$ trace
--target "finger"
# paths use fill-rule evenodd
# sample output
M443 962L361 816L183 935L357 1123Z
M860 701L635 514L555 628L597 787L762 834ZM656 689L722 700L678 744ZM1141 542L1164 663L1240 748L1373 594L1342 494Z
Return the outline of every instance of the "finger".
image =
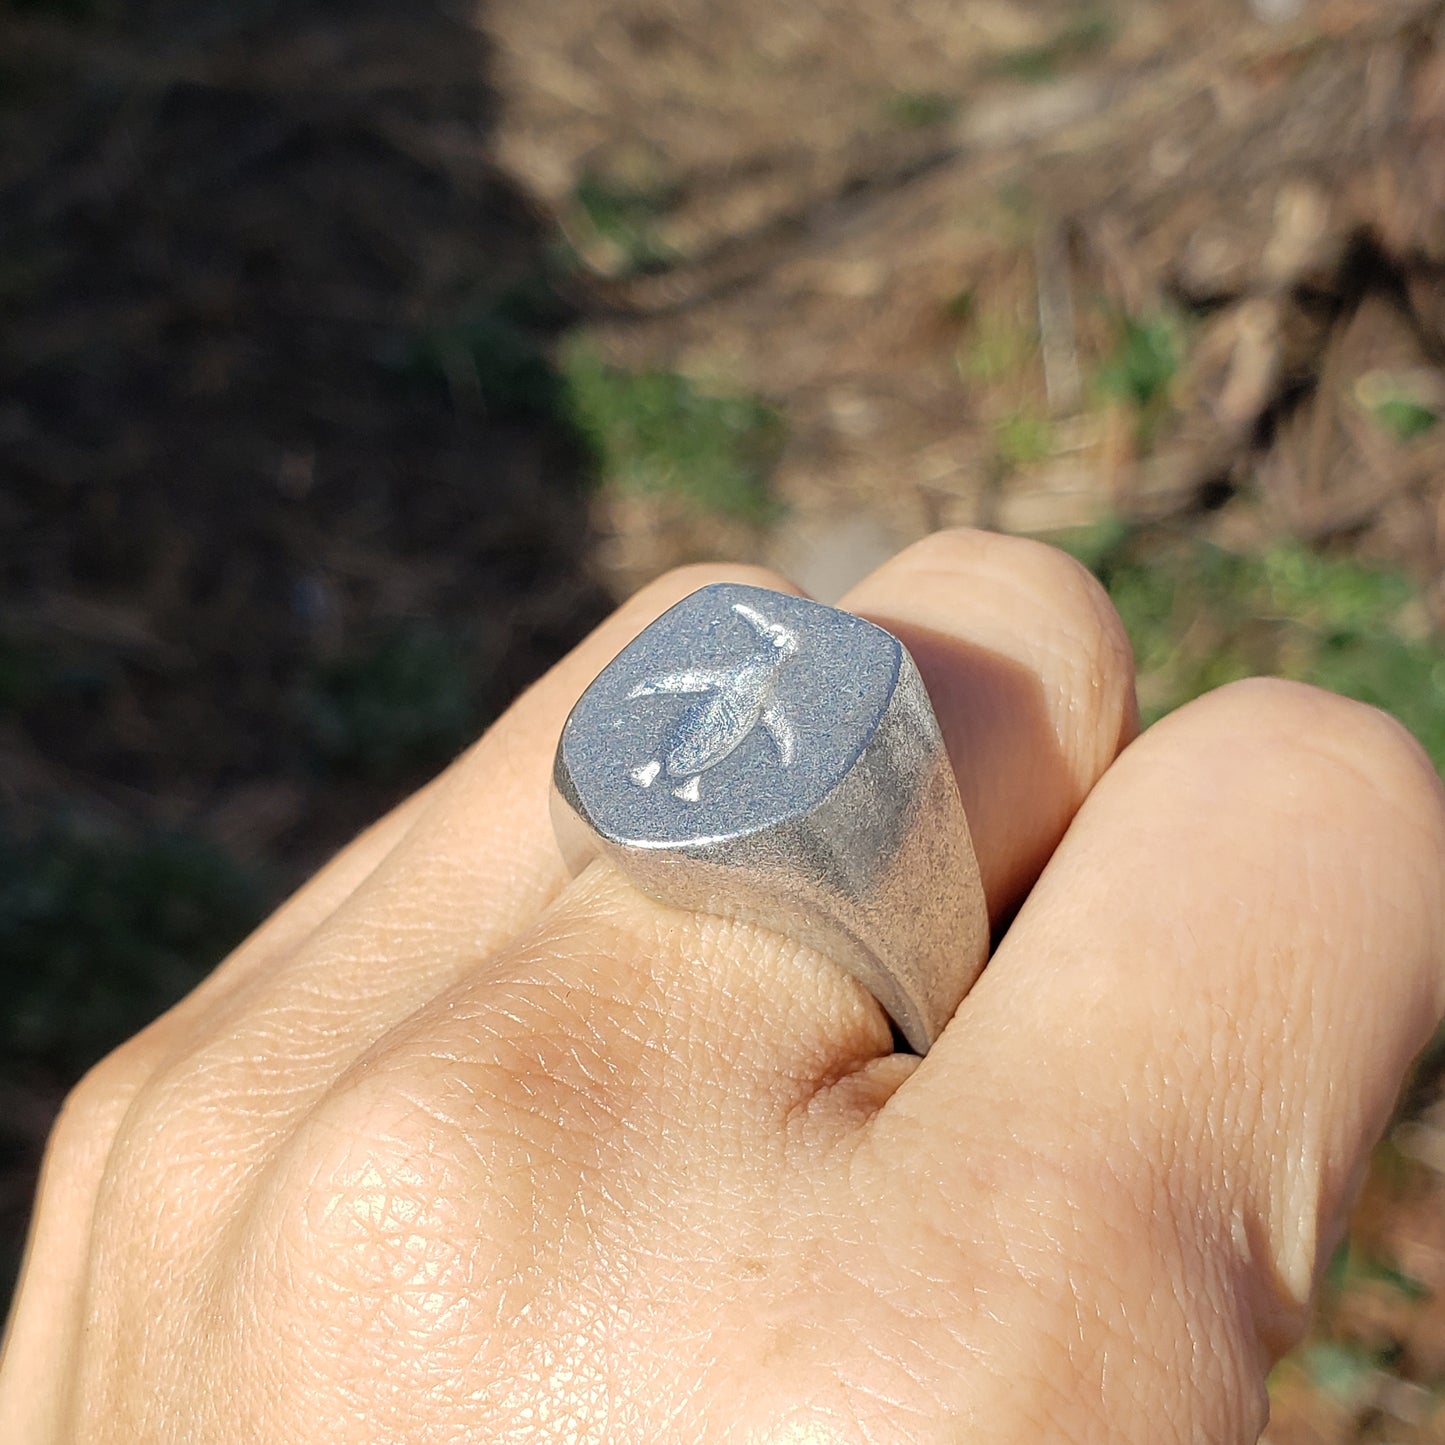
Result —
M171 1032L204 1012L249 977L261 973L287 957L355 892L408 833L445 781L450 768L395 806L346 845L224 959L191 993L134 1039L132 1052L144 1052L152 1034Z
M171 1086L184 1093L208 1039L220 1058L207 1062L214 1088L225 1090L233 1074L245 1075L259 1100L268 1066L286 1068L297 1107L305 1103L305 1074L313 1070L318 1087L334 1068L446 984L456 973L474 968L533 918L561 888L567 876L553 839L546 804L553 753L564 717L593 675L655 617L695 588L724 579L784 589L789 584L760 568L708 566L677 569L641 591L523 696L474 747L340 856L187 999L100 1067L93 1092L111 1098L122 1073L131 1092L166 1069L175 1073Z
M415 923L417 869L425 869L428 927L457 913L465 918L467 947L473 959L492 951L533 920L566 882L567 874L553 837L547 805L553 758L563 722L582 691L608 661L663 611L699 587L723 580L792 591L787 581L764 569L742 566L696 566L676 569L641 590L521 698L480 741L430 786L431 799L364 882L355 915L338 921L340 935L369 926L377 915ZM399 976L393 958L384 964L393 981ZM347 992L355 981L348 975L336 979ZM328 952L335 940L316 940Z
M762 928L702 920L643 898L598 868L579 879L510 955L439 1001L432 1012L450 1042L425 1045L479 1055L500 1026L507 1029L511 1048L530 1029L565 1053L581 1037L626 1056L612 1065L627 1075L647 1058L707 1046L713 1064L732 1076L791 1079L804 1093L891 1049L886 1019L858 985L826 957ZM1121 625L1092 580L1064 554L1030 543L977 532L933 537L894 560L852 597L919 643L945 734L956 750L977 810L974 844L988 864L1000 910L1047 849L1133 722L1132 671ZM1049 797L1025 803L1024 778Z
M1064 1321L1071 1353L999 1343L1001 1368L1024 1400L1048 1382L1099 1428L1070 1438L1106 1439L1110 1411L1151 1410L1168 1438L1252 1441L1261 1422L1263 1368L1297 1330L1367 1149L1383 1127L1405 1070L1441 1015L1445 809L1435 772L1408 734L1380 712L1296 685L1256 681L1224 689L1166 720L1133 746L1095 789L962 1012L873 1126L880 1167L894 1171L934 1227L966 1241L979 1225L978 1160L991 1160L998 1224L1007 1252L1016 1317Z
M1029 540L960 529L932 536L884 565L845 597L842 604L894 632L910 650L934 701L973 836L986 896L995 922L1016 907L1042 868L1088 791L1137 729L1132 654L1123 626L1103 589L1085 569L1057 550Z
M969 801L978 814L975 838L995 915L1010 907L1083 795L1133 727L1132 669L1123 628L1095 581L1066 555L1037 544L988 533L943 533L902 554L853 595L916 648L925 679L938 693L940 716ZM786 588L780 578L753 569L684 569L653 584L531 693L438 785L435 798L307 949L308 961L293 968L295 986L334 994L344 1006L390 1017L470 968L530 922L565 881L544 806L556 736L575 698L606 661L662 610L697 587L724 577Z

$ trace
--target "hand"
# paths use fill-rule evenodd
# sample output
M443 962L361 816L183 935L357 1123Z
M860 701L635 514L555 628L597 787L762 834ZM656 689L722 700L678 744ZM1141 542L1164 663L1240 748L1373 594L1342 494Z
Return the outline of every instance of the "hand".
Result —
M558 729L578 692L633 633L687 591L721 577L783 585L750 569L686 570L649 587L521 700L467 756L349 847L184 1002L98 1067L70 1099L53 1139L0 1382L0 1438L15 1445L518 1442L1253 1441L1265 1422L1265 1369L1296 1336L1367 1151L1442 1008L1442 796L1434 771L1404 730L1378 712L1296 685L1258 681L1226 688L1174 714L1116 758L1135 727L1131 657L1118 619L1093 581L1060 553L1020 540L960 532L932 537L886 565L845 600L907 641L931 690L959 776L995 924L1014 918L985 972L926 1061L895 1054L879 1007L831 961L763 930L662 909L598 864L568 884L550 834L545 792Z

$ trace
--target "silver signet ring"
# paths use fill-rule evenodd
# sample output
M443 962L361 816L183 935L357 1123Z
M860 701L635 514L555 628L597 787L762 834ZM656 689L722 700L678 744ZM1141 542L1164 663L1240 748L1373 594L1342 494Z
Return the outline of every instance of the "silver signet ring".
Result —
M699 589L654 621L607 666L582 695L563 727L554 765L551 816L565 859L574 875L600 854L640 890L667 905L756 922L817 948L853 974L881 1004L913 1049L924 1054L938 1037L986 962L989 928L978 868L954 776L931 704L912 659L898 638L855 615L787 594L726 582Z

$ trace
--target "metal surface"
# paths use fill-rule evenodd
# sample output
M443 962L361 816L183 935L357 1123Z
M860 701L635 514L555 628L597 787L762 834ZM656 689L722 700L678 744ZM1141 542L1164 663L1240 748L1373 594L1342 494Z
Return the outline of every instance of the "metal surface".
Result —
M585 692L564 725L554 766L553 820L564 855L574 874L600 854L642 890L666 904L755 921L815 946L853 973L885 1008L912 1047L922 1054L935 1041L987 959L988 923L975 859L951 766L925 689L908 652L893 635L851 614L784 594L730 583L696 591L659 618L614 659Z

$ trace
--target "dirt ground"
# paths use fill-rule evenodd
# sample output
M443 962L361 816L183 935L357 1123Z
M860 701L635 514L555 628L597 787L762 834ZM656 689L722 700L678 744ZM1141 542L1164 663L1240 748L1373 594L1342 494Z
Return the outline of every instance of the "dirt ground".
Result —
M1268 507L1240 524L1322 538L1349 535L1438 574L1438 521L1428 497L1434 457L1401 461L1352 431L1353 386L1374 370L1428 372L1440 348L1439 145L1445 86L1431 5L1308 5L1290 25L1260 24L1243 5L908 5L881 10L865 3L596 6L565 0L546 9L499 5L492 15L505 94L498 153L568 221L579 177L600 175L668 198L656 232L671 262L660 274L617 279L597 328L618 361L670 365L785 399L791 441L776 481L796 517L876 535L876 551L942 523L979 521L1022 530L1056 529L1122 506L1158 514L1217 508L1245 486ZM1120 417L1087 393L1117 318L1172 310L1188 320L1190 362L1174 388L1167 427L1142 456ZM693 539L654 534L630 511L616 521L611 561L629 582ZM1020 413L1053 419L1056 444L1029 465L998 457L997 427ZM809 547L805 520L769 544L786 559Z
M826 599L914 536L958 522L1046 534L1121 515L1250 548L1289 538L1403 566L1420 586L1423 629L1445 625L1445 408L1445 7L1433 0L1152 0L910 0L558 0L461 5L190 0L0 0L0 821L21 847L180 832L288 887L470 735L623 593L675 561L725 555L770 560ZM1445 1102L1428 1065L1380 1156L1309 1343L1276 1374L1271 1442L1445 1441ZM578 337L614 368L681 373L702 392L763 397L785 426L765 514L722 518L678 492L610 485L576 433L541 402ZM8 1155L0 1206L18 1226L45 1123L83 1050L54 1045L5 1072Z

